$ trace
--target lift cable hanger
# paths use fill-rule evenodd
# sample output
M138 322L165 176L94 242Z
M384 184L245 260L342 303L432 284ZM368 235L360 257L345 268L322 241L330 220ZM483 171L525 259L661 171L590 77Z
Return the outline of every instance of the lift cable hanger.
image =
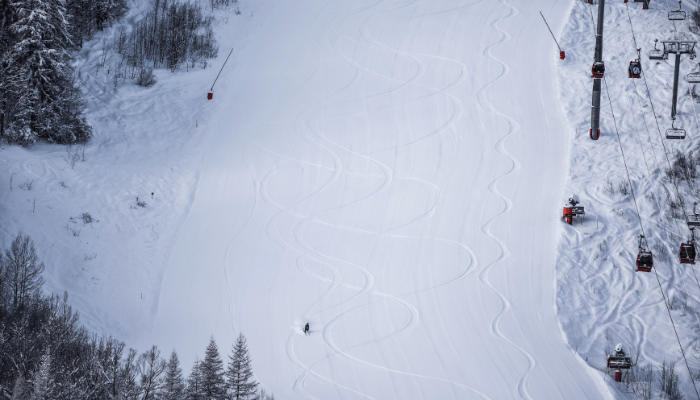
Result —
M560 59L565 59L565 53L561 48L558 43L553 33L546 20L541 11L540 12L540 13L550 33L554 40L560 52Z

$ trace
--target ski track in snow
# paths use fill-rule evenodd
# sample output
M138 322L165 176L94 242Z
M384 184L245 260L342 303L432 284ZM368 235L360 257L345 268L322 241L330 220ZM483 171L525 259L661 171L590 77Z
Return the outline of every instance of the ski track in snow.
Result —
M337 307L372 289L374 278L371 273L359 265L323 255L305 243L303 237L303 226L319 215L335 209L348 206L386 190L391 186L394 175L393 169L377 160L337 144L325 137L321 131L314 130L311 125L312 116L306 119L303 130L306 134L305 140L322 147L334 160L334 172L332 177L317 191L296 203L297 204L321 192L334 183L342 169L342 165L336 153L323 143L339 148L352 155L365 159L381 168L384 174L384 182L381 187L367 195L354 201L324 210L316 215L303 216L288 210L293 207L284 208L275 203L267 194L262 195L269 203L279 207L283 211L304 219L294 227L294 235L302 250L289 246L301 253L297 261L299 268L314 278L328 282L327 279L311 272L308 268L303 268L308 257L320 262L332 271L334 277L328 290L314 303L309 306L308 310L327 296L339 285L358 291L355 295L332 307ZM328 358L336 354L356 362L391 372L419 378L436 380L459 386L469 390L484 398L488 397L468 386L455 382L439 378L410 373L388 368L362 360L351 355L335 343L332 332L338 321L346 315L356 310L377 304L388 299L402 304L409 312L409 318L404 324L389 335L372 340L377 343L415 327L419 321L419 311L409 303L395 296L374 290L370 292L381 299L349 309L335 316L323 327L323 336L326 343L334 352ZM304 366L294 354L294 340L297 336L296 327L292 327L287 346L287 353L291 361L305 370L294 383L294 390L298 393L314 398L304 389L305 377L310 373L317 377L321 377L312 371L313 366ZM385 48L411 59L418 67L417 73L409 80L402 83L391 91L396 91L413 82L426 72L427 66L416 57L406 53L397 51L372 39L364 26L359 28L362 37L368 44ZM357 287L343 283L338 270L333 267L330 262L340 262L357 268L365 277L365 286ZM428 218L432 215L439 200L439 189L428 181L411 178L400 178L417 180L430 187L434 194L434 201L427 211L405 225L408 225L420 219ZM461 115L459 111L441 128L411 143L403 144L406 146L433 136L452 128ZM445 88L435 91L449 97L455 106L456 97L446 94L445 90L452 86L457 85L463 80L465 69L464 64L458 63L461 67L459 78ZM373 74L373 71L361 67L350 58L343 55L346 61L356 69L355 78L359 71ZM398 226L382 233L371 232L362 232L371 235L388 235L390 231L397 230L403 226ZM339 39L345 39L336 27L332 31ZM307 312L304 313L306 320L315 316ZM335 228L358 230L351 227L335 226ZM466 272L449 281L445 284L465 276ZM337 382L322 378L330 383L338 386ZM383 96L391 92L383 92L374 96ZM467 248L469 255L474 256L473 252ZM328 259L330 263L323 263L322 259ZM326 360L321 358L314 365ZM328 308L318 311L318 313L325 312ZM368 344L360 343L356 347ZM383 75L382 78L392 79ZM348 387L338 385L344 389Z
M497 243L501 251L500 257L485 267L479 275L481 282L492 290L499 298L502 304L502 310L494 319L490 328L492 333L504 340L514 347L528 359L528 368L519 382L517 390L522 398L531 399L526 386L526 381L536 364L534 357L524 349L506 337L500 329L500 321L504 314L510 310L511 306L510 300L490 283L490 272L497 265L511 256L510 252L506 244L492 233L491 229L492 223L512 210L512 201L498 191L498 185L503 179L520 169L521 165L516 158L509 154L505 147L505 143L510 136L519 133L519 126L517 122L492 106L487 99L488 90L506 75L510 73L510 66L493 55L491 50L498 45L510 40L510 35L499 27L498 23L516 15L518 10L503 0L499 1L511 11L505 16L491 22L489 25L503 34L501 40L485 48L483 55L497 62L502 68L501 73L493 80L479 90L477 94L481 107L508 121L509 132L496 142L495 149L510 159L511 167L506 173L495 179L488 186L489 191L501 199L504 204L504 208L479 228Z

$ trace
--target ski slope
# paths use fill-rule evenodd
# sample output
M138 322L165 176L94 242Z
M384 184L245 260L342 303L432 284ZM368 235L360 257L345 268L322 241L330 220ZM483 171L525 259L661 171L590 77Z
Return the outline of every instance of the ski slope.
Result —
M582 9L571 1L386 0L274 2L240 0L241 16L232 13L216 18L221 52L211 68L184 73L158 72L159 83L149 90L127 84L113 90L107 68L100 68L101 36L86 45L79 67L96 136L86 147L86 160L70 165L64 149L40 144L30 149L4 147L0 151L2 173L13 178L13 190L0 192L0 224L4 246L21 230L33 237L47 263L47 290L66 292L90 329L117 337L140 351L155 343L166 353L174 347L188 370L212 334L225 354L240 331L247 336L257 379L279 399L472 399L621 398L592 362L586 363L562 333L556 313L560 314L567 337L592 322L572 318L556 285L568 284L554 269L565 253L558 241L571 236L558 218L564 198L581 187L575 177L567 184L573 127L581 121L563 111L589 102L590 92L571 93L561 68L574 68L570 57L561 67L557 49L539 14L542 10L556 35L566 29L584 29L577 23L566 25L570 12ZM208 102L205 95L231 47L234 51ZM86 225L76 218L86 211L99 221ZM581 43L581 59L593 52ZM307 321L311 327L310 337L300 331ZM584 80L587 61L577 64ZM570 30L567 45L576 46ZM148 205L136 206L136 196Z
M154 312L153 337L179 349L209 337L230 338L239 330L248 335L259 379L282 398L602 398L606 390L562 340L554 310L554 251L568 140L553 73L557 51L537 11L546 11L557 31L571 4L559 2L354 2L347 4L313 2L275 6L264 25L237 56L237 70L222 77L212 107L218 107L206 124L210 137L192 203L165 270ZM300 328L309 320L312 336L304 337Z
M620 342L633 356L640 355L640 364L651 364L658 371L664 360L675 363L686 398L697 398L679 344L680 340L691 372L696 375L700 367L699 326L697 312L700 296L697 266L679 263L679 244L690 236L683 218L668 218L668 201L677 198L676 188L663 177L677 151L697 151L700 128L698 117L700 106L691 97L692 86L685 79L686 74L698 70L697 61L683 55L681 60L676 127L684 127L688 133L686 140L667 140L664 132L671 127L671 102L675 56L660 62L648 58L649 50L654 49L654 40L670 40L679 32L688 40L697 41L699 36L689 33L688 21L670 22L667 12L678 9L678 2L662 0L651 3L649 10L642 10L642 4L615 2L606 2L603 51L606 71L601 100L601 137L597 142L588 139L592 83L590 71L595 43L594 23L590 15L597 19L597 7L575 2L569 22L563 30L561 44L567 51L567 58L558 69L562 105L571 124L570 180L566 184L566 193L575 193L586 209L586 223L565 228L558 250L557 267L557 303L558 315L570 346L575 348L593 369L605 370L605 351ZM638 253L637 237L643 229L655 258L656 273L634 272L634 262ZM641 48L643 79L629 79L627 71L630 61L637 58L635 48ZM686 213L692 213L692 201L699 193L683 184L680 189L686 200ZM633 192L621 193L618 185L628 180L628 170ZM697 1L683 1L682 7L688 14L697 8ZM664 303L664 294L671 307L674 328ZM606 190L609 181L614 191Z

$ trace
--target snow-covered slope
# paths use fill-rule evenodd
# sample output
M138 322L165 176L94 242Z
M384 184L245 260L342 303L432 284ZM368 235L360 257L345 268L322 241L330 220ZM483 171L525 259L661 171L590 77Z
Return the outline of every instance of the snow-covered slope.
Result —
M610 398L616 396L592 362L574 354L573 344L582 343L593 321L571 318L577 310L563 306L566 297L559 291L559 311L568 340L563 337L555 308L555 263L573 265L584 257L571 258L556 244L563 230L565 241L595 246L559 222L573 128L587 113L589 36L576 38L576 30L589 29L585 21L573 20L565 36L568 58L558 71L558 52L538 12L545 14L555 34L561 33L572 8L579 13L586 8L572 1L385 0L276 2L240 0L241 15L219 15L217 29L221 51L212 68L185 73L159 72L159 83L149 90L126 85L114 92L106 68L95 67L101 53L100 37L86 47L80 78L89 96L96 135L72 169L65 149L41 145L29 150L6 146L0 152L2 174L13 179L12 191L1 190L0 214L4 245L21 229L34 238L47 261L47 290L68 292L91 330L115 336L140 350L154 343L167 352L174 347L188 367L213 335L225 353L239 331L247 336L257 378L281 399L544 398ZM234 51L209 102L204 96L231 47ZM567 68L582 76L574 85L562 78ZM99 221L86 225L74 218L87 211ZM615 143L602 141L584 145L606 150ZM574 177L566 193L588 184ZM567 269L562 265L559 283L569 285ZM312 335L305 337L300 328L309 321ZM17 185L33 181L31 191Z
M692 101L685 75L697 69L696 62L683 55L680 73L678 117L674 126L686 128L689 137L682 141L665 139L664 134L670 123L674 57L662 62L650 61L647 55L654 46L654 39L665 40L672 38L676 31L685 32L688 40L697 40L697 36L688 33L688 21L673 23L667 19L668 12L679 7L674 1L651 2L650 10L642 10L641 3L607 2L605 11L604 54L608 92L603 84L601 115L601 139L596 141L589 140L591 86L590 71L595 43L594 24L590 14L597 18L597 7L575 2L571 17L562 34L562 44L567 56L558 71L562 103L572 127L566 133L572 141L570 170L571 180L567 184L566 194L575 193L587 209L586 223L565 228L559 248L557 294L558 313L570 346L576 348L592 368L605 369L605 351L619 342L634 354L639 354L643 363L659 367L664 360L675 362L686 394L690 399L696 396L659 286L675 308L671 313L692 372L698 373L700 354L692 348L698 344L700 326L696 314L683 309L682 300L692 309L698 309L700 288L693 265L679 265L678 251L681 241L687 240L689 231L682 220L668 220L665 212L669 198L676 199L676 189L662 178L677 150L697 150L697 139L700 134L696 110L700 106ZM659 282L654 273L634 272L634 264L637 254L637 235L641 233L640 220L637 216L634 202L638 205L645 234L654 254ZM636 58L636 47L642 48L642 63L645 79L629 79L627 72L629 62ZM635 193L621 194L618 186L627 180L627 167ZM688 13L696 8L696 2L684 1L683 7ZM693 211L691 201L685 211ZM611 182L614 193L606 189Z

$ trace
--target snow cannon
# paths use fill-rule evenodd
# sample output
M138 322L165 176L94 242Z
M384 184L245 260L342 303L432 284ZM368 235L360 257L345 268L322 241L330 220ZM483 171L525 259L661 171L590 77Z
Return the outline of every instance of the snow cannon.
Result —
M563 209L563 214L562 218L565 219L567 224L572 225L573 223L573 218L579 216L584 217L585 215L584 207L578 206L579 202L572 197L569 200L569 204L565 205Z
M614 354L610 355L607 360L607 367L610 369L614 369L614 378L616 382L621 382L622 378L622 369L631 369L631 360L629 356L628 358L622 348L622 345L618 343L615 348Z

